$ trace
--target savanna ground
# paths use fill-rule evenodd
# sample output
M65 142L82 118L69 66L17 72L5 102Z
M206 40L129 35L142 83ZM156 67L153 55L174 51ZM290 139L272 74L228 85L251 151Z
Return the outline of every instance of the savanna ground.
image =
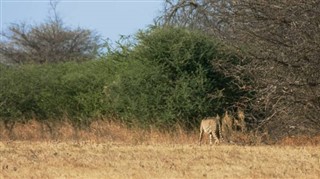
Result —
M174 134L155 131L143 132L133 129L128 129L123 126L111 123L101 122L94 122L89 129L81 130L75 130L67 123L56 125L46 125L32 121L26 124L15 125L9 133L2 123L0 130L0 178L320 178L320 151L319 138L302 137L298 138L287 138L274 145L257 144L252 146L223 143L217 146L210 146L206 144L197 146L198 132L187 134L180 129ZM55 132L49 131L53 128Z

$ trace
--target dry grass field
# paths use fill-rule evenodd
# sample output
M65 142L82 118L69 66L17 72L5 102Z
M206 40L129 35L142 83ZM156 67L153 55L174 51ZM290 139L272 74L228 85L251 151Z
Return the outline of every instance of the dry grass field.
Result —
M285 147L275 146L233 146L221 145L216 147L191 145L192 144L159 144L142 144L132 145L107 142L103 143L89 142L0 142L0 154L1 158L0 163L0 178L320 178L320 147L308 146L310 147L295 147L289 146Z
M101 125L92 126L91 130L87 132L77 132L79 137L75 138L71 130L61 129L66 135L56 133L57 139L49 139L49 136L39 139L33 129L37 129L39 124L34 123L23 129L17 126L13 134L8 134L0 129L0 178L125 178L320 178L320 145L267 145L245 146L222 144L215 146L203 145L197 146L197 135L183 135L179 133L175 136L155 132L151 133L145 133L114 126L108 128ZM109 137L102 137L101 130L108 130L104 134ZM9 140L7 135L12 135L16 140ZM290 143L290 139L286 139L286 143ZM22 138L27 135L30 139Z

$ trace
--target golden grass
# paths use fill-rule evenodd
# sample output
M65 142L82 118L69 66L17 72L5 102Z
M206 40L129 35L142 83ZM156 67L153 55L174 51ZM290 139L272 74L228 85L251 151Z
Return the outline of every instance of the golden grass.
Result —
M50 140L67 141L80 141L82 140L99 142L106 141L118 142L125 143L133 144L164 143L187 143L194 142L194 139L197 134L195 132L191 132L187 133L178 127L178 130L173 133L165 132L160 132L159 130L153 129L145 131L135 128L130 129L123 125L118 123L108 121L104 121L100 120L92 122L90 126L86 128L81 129L75 128L69 123L65 121L61 122L48 122L42 123L35 120L31 120L26 123L16 123L11 131L6 129L4 124L0 122L0 141L16 140L25 141L46 141Z
M76 130L69 124L65 122L57 124L45 124L30 120L27 124L16 124L12 131L8 131L0 122L0 178L320 178L320 138L289 138L279 141L278 145L243 146L223 144L216 146L203 145L197 146L198 132L190 133L179 130L174 133L162 133L157 130L143 131L136 129L129 129L119 124L101 121L94 122L87 130ZM237 137L241 144L260 139L251 135L238 134ZM306 146L299 146L301 141L305 141Z
M91 142L87 141L77 142L26 142L28 141L0 142L0 178L204 178L316 178L320 178L320 147L311 146L305 147L279 146L230 146L226 145L214 146L199 146L192 144L130 144L107 142Z

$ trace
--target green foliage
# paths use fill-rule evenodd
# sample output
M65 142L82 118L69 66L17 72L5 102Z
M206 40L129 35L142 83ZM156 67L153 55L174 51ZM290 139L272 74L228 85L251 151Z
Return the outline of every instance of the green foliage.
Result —
M137 44L133 49L130 54L126 54L124 58L116 63L119 67L117 73L118 75L111 84L108 84L106 90L109 114L113 114L122 119L129 124L133 123L145 127L152 125L160 127L169 127L177 123L181 124L189 128L198 123L198 119L201 117L222 113L223 108L237 101L240 96L239 89L232 85L232 79L224 76L213 69L211 61L215 59L226 59L231 56L223 53L219 49L223 46L213 39L198 32L192 32L185 29L177 28L156 28L145 32L141 32L137 34ZM117 56L121 56L120 52Z
M29 65L9 67L0 67L0 114L1 118L8 118L14 120L28 119L34 117L40 119L46 119L50 118L59 119L63 117L67 117L77 122L81 122L91 117L96 117L104 113L103 100L103 87L109 75L105 61L93 61L89 62L81 63L70 62L70 63L46 65Z
M57 64L10 66L0 65L0 118L15 120L35 118L42 120L49 119L59 119L67 117L77 124L88 124L92 118L103 116L122 121L127 124L147 128L153 126L165 129L169 129L177 123L190 129L199 123L199 118L223 113L223 109L237 102L241 96L247 95L235 86L232 79L215 70L213 60L228 60L238 64L238 59L222 50L223 45L202 33L179 28L162 28L154 28L137 34L135 43L126 40L115 48L109 48L105 60L99 60L80 63L72 62Z

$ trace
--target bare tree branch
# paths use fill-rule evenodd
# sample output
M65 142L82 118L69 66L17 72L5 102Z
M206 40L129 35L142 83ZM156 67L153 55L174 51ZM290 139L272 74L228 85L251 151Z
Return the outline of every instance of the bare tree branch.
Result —
M250 89L254 95L251 100L238 101L239 103L246 106L246 111L251 117L247 122L256 122L254 129L264 127L276 136L300 133L315 134L320 132L320 62L319 58L320 54L320 1L283 0L279 1L255 0L200 0L195 2L191 0L167 0L162 19L162 24L184 26L189 28L201 30L218 38L232 47L237 54L244 57L244 64L235 64L230 61L223 61L215 59L212 66L225 74L236 79L237 86Z
M0 42L0 52L8 61L16 63L52 63L68 61L81 61L95 58L98 54L98 51L100 47L99 40L99 36L90 30L78 28L74 29L65 26L57 11L58 1L50 0L50 7L54 14L50 16L47 21L38 25L27 25L24 23L16 24L12 24L4 34L5 40Z

